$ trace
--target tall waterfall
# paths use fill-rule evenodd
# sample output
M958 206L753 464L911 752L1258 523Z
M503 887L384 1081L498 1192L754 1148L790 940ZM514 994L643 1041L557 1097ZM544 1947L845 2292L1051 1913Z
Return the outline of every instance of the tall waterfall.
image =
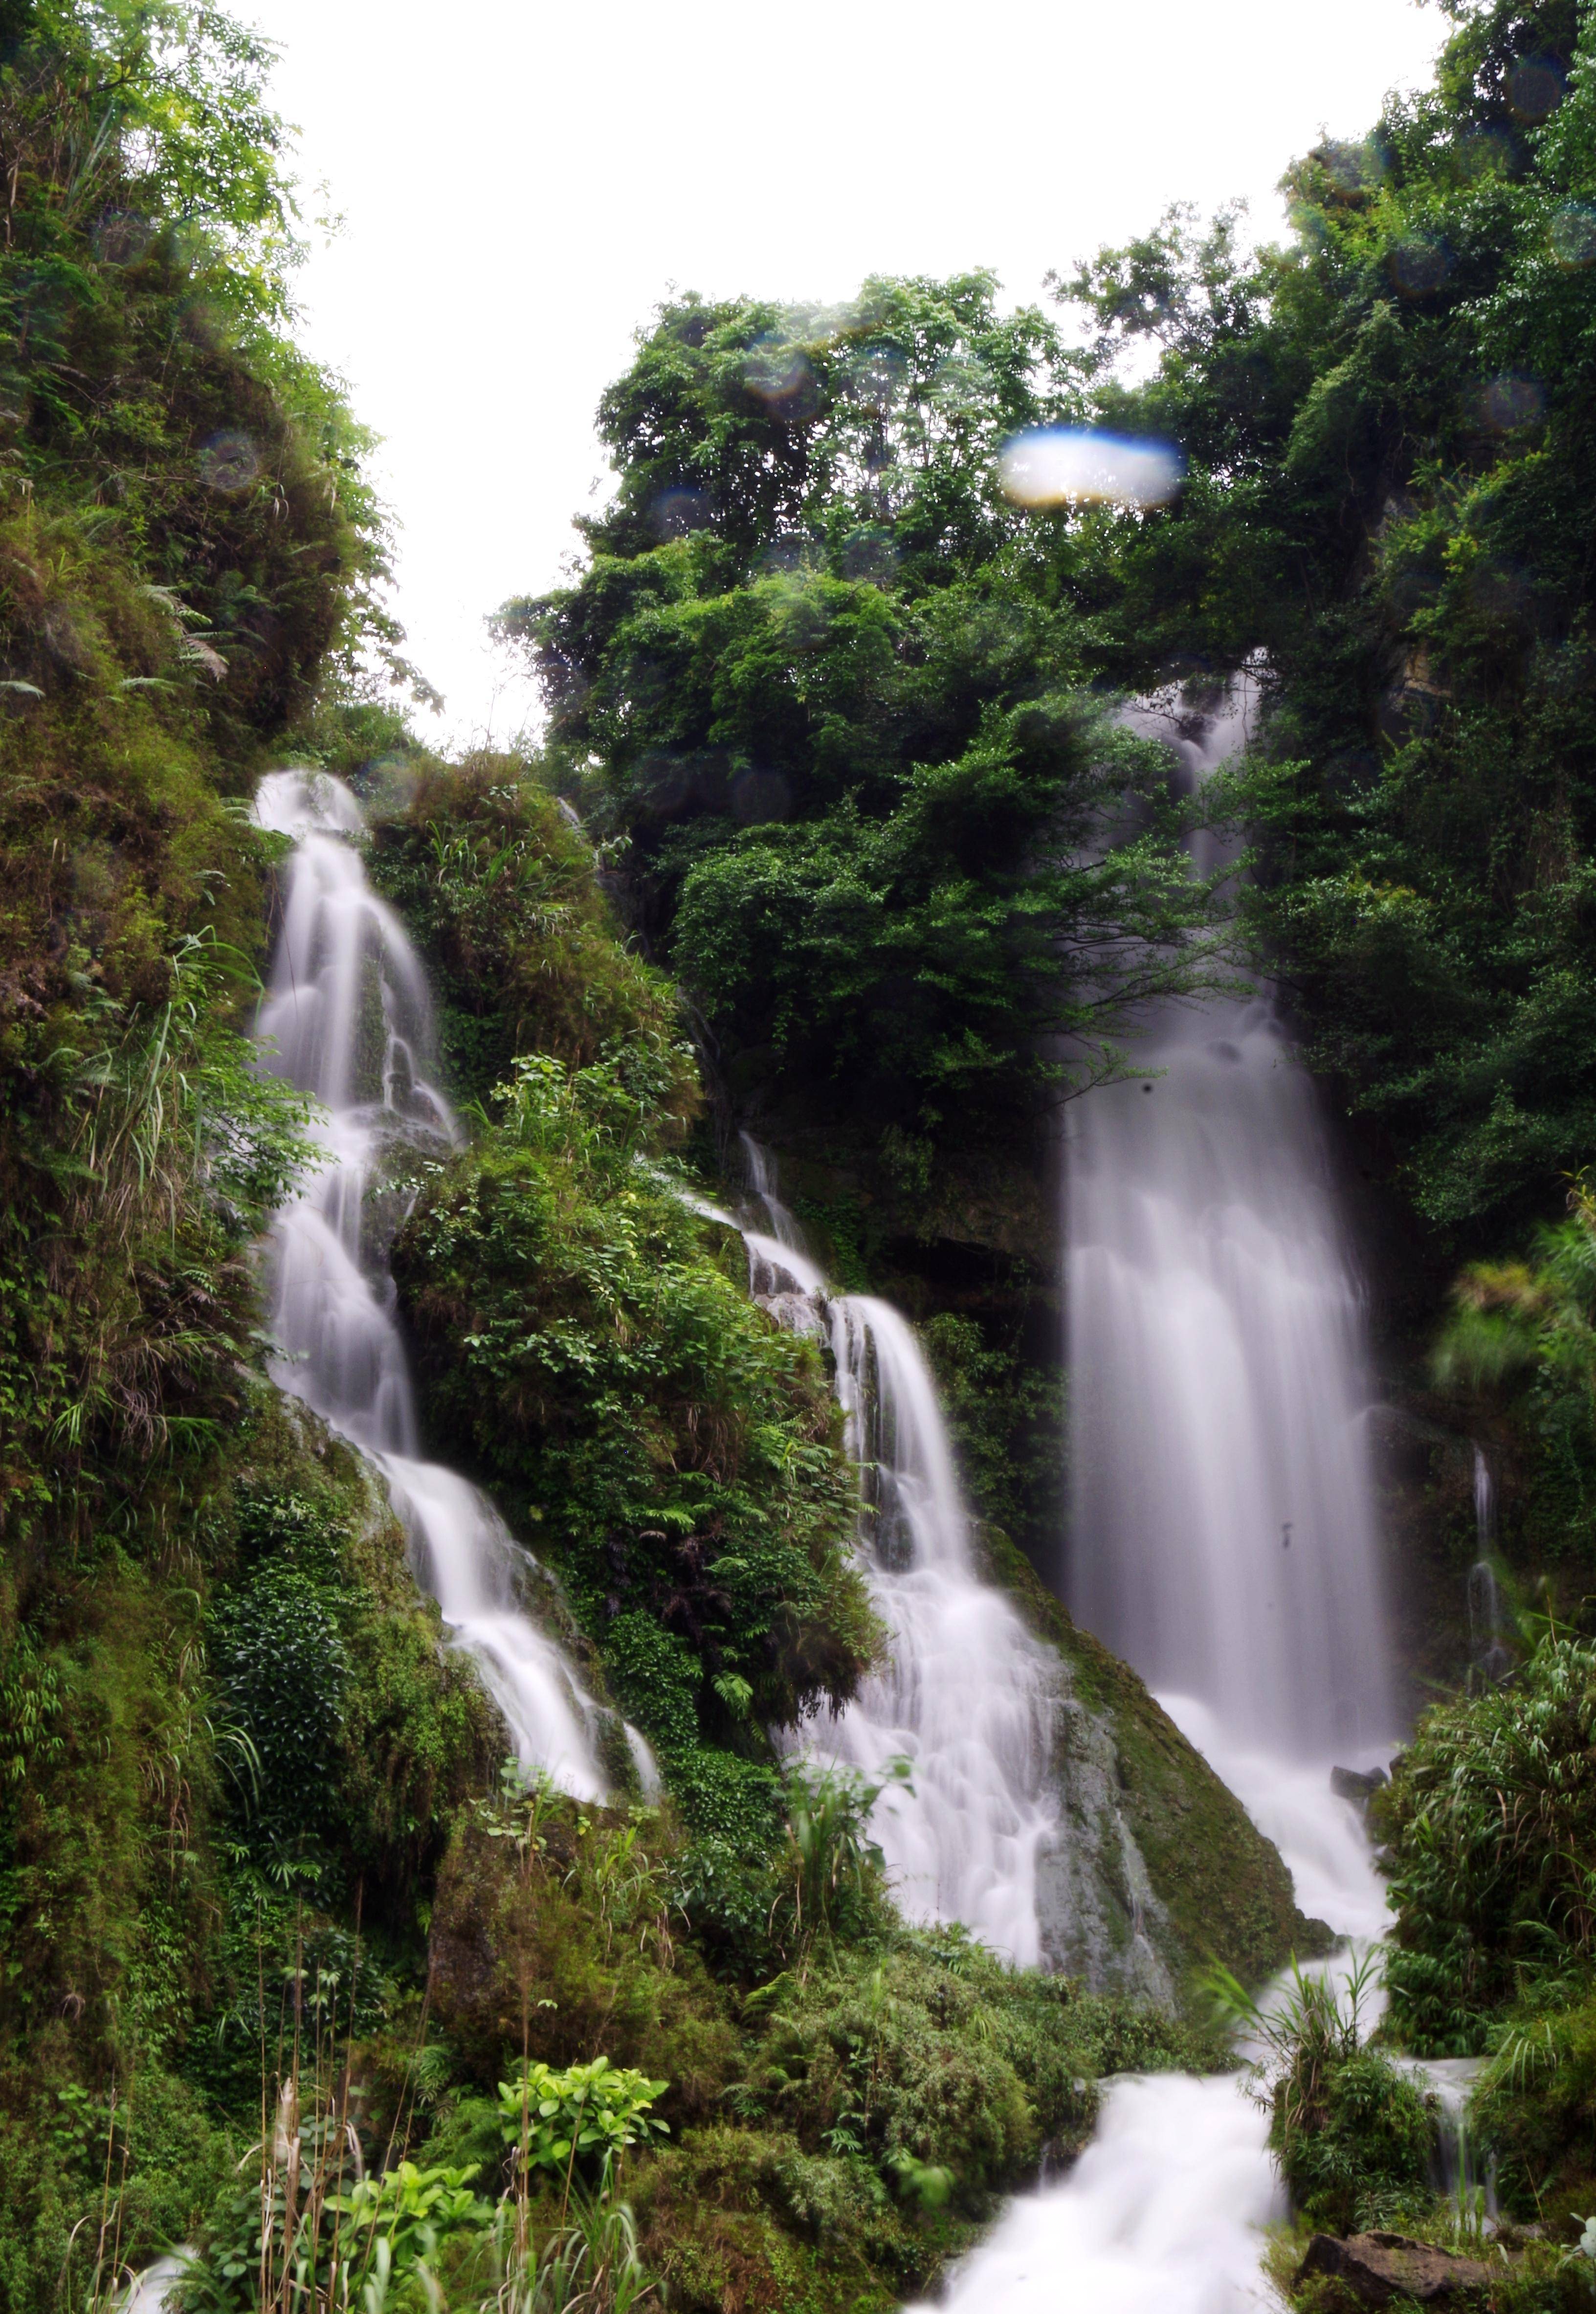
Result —
M780 1198L768 1154L745 1136L751 1189L768 1229L746 1229L751 1288L785 1323L830 1340L848 1445L862 1473L859 1548L875 1607L888 1634L888 1659L844 1711L806 1733L807 1750L879 1780L895 1759L907 1760L912 1784L886 1783L874 1821L898 1903L913 1919L961 1921L992 1947L1027 1965L1040 1958L1035 1881L1039 1850L1057 1831L1057 1808L1046 1787L1059 1674L1006 1597L976 1573L970 1521L933 1381L913 1330L899 1312L877 1298L834 1293L807 1250L801 1227Z
M454 1471L419 1459L416 1403L381 1241L380 1208L385 1161L408 1150L437 1153L454 1144L458 1134L445 1100L428 1080L434 1047L433 1011L423 970L397 918L370 889L354 839L363 831L359 805L347 788L328 775L285 769L262 780L255 801L259 824L294 839L280 937L258 1025L263 1064L316 1097L326 1114L318 1132L323 1161L277 1214L270 1248L272 1378L311 1407L375 1462L409 1534L418 1577L435 1596L454 1638L469 1649L509 1729L518 1757L580 1798L599 1798L608 1785L598 1756L603 1716L560 1648L526 1615L517 1594L531 1565L481 1493ZM654 1773L645 1745L629 1728L627 1737L645 1783Z
M1390 1733L1390 1698L1368 1444L1359 1294L1334 1204L1327 1148L1311 1082L1293 1062L1272 998L1214 998L1157 1008L1135 1047L1146 1074L1077 1103L1067 1142L1067 1300L1073 1422L1068 1596L1078 1619L1132 1663L1155 1691L1205 1704L1234 1741L1310 1760ZM1194 785L1239 745L1243 693L1202 733L1173 743Z
M1069 1335L1073 1421L1069 1595L1080 1619L1134 1664L1285 1857L1302 1907L1356 1939L1380 1933L1385 1899L1354 1810L1328 1788L1332 1760L1372 1763L1393 1732L1368 1450L1358 1294L1336 1215L1312 1086L1292 1061L1272 1001L1213 998L1156 1010L1137 1048L1148 1074L1078 1103L1066 1148ZM1109 2084L1098 2136L1065 2182L1014 2202L992 2237L957 2273L942 2314L1035 2314L1076 2301L1109 2314L1237 2314L1275 2302L1260 2272L1261 2225L1284 2208L1267 2145L1268 2116L1232 2079L1161 2075ZM1194 782L1231 752L1240 739L1243 693L1198 736L1173 735Z

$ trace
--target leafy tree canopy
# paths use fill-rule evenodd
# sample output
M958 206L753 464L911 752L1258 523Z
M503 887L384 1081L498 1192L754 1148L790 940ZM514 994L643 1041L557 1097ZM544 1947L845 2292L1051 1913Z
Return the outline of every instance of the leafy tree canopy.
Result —
M1596 459L1589 393L1596 306L1596 96L1588 14L1567 0L1459 7L1433 88L1389 103L1367 139L1321 145L1289 173L1292 232L1283 247L1247 252L1230 216L1204 230L1185 211L1057 286L1092 323L1097 411L1107 420L1172 437L1188 462L1180 503L1142 521L1099 511L1055 533L1056 586L1093 617L1102 667L1124 683L1261 662L1268 702L1265 741L1233 799L1263 837L1265 870L1248 903L1253 926L1298 995L1317 1064L1341 1076L1420 1211L1466 1238L1547 1206L1596 1133L1596 991L1590 940L1593 817L1590 534ZM1115 379L1115 358L1133 340L1155 348L1155 373L1137 386Z
M787 1100L812 1095L871 1144L921 1164L955 1133L965 1145L1011 1133L1044 1084L1109 1072L1128 1003L1151 987L1186 984L1204 958L1184 937L1203 914L1166 807L1162 756L1114 729L1085 692L1081 620L1054 592L1042 550L1053 517L1027 518L1003 494L999 454L1018 430L1079 411L1086 368L1037 310L1001 315L991 276L872 282L846 311L798 314L752 300L667 305L600 411L619 480L613 506L583 524L589 561L570 588L505 606L498 630L530 649L544 683L569 783L607 835L624 835L638 913L705 1011L748 1105L766 1104L779 1067Z

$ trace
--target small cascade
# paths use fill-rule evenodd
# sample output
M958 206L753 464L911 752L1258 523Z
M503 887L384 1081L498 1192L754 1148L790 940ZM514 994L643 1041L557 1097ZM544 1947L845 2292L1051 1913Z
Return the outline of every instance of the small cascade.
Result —
M385 1252L401 1207L390 1184L395 1158L455 1146L459 1132L445 1098L428 1080L434 1048L432 1004L423 971L397 917L370 889L355 841L364 831L358 802L343 784L323 773L284 769L261 780L254 808L260 826L293 839L281 931L257 1029L264 1065L318 1099L325 1113L316 1133L323 1160L276 1215L269 1250L273 1378L364 1452L376 1467L409 1536L416 1576L435 1598L454 1641L469 1649L505 1718L518 1758L580 1798L598 1799L609 1787L599 1756L605 1716L587 1693L563 1653L525 1612L522 1594L538 1571L483 1496L455 1472L419 1459L419 1419ZM641 1737L626 1733L646 1788L656 1774Z
M1038 1854L1057 1832L1057 1809L1047 1788L1059 1677L1056 1665L1027 1631L1007 1597L976 1574L970 1522L933 1380L910 1325L885 1301L834 1292L807 1248L800 1224L780 1198L774 1166L765 1150L744 1135L752 1202L767 1227L744 1227L753 1294L789 1328L830 1344L848 1445L862 1474L859 1546L875 1606L888 1633L889 1660L847 1708L806 1740L811 1753L883 1780L895 1760L908 1761L912 1783L887 1782L874 1823L899 1903L911 1919L961 1921L991 1947L1025 1965L1041 1958L1036 1894Z
M1468 2107L1473 2089L1487 2062L1483 2056L1422 2059L1394 2054L1389 2062L1422 2091L1434 2098L1436 2112L1436 2144L1431 2168L1431 2183L1435 2191L1452 2201L1459 2230L1483 2230L1495 2221L1498 2214L1495 2157L1477 2148L1470 2135Z
M1488 1461L1479 1444L1473 1445L1473 1494L1477 1534L1477 1557L1466 1581L1471 1671L1478 1680L1498 1684L1512 1667L1512 1657L1504 1641L1504 1618L1501 1592L1494 1564L1495 1532L1495 1490Z

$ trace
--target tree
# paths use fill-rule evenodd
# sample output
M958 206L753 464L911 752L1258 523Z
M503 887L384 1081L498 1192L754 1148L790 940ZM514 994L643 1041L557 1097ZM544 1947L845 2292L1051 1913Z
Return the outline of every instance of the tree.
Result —
M1165 758L1115 729L1082 689L1084 628L1074 608L1052 601L1037 523L1003 495L998 454L1017 431L1075 412L1080 391L1051 324L1033 308L1001 317L990 276L870 282L844 312L798 314L750 301L667 305L600 411L619 479L613 507L584 525L589 561L574 587L504 607L498 631L530 650L544 685L569 784L606 837L623 836L637 917L702 1008L747 1107L769 1107L779 1069L786 1100L817 1105L864 1144L921 1170L940 1146L1011 1139L1048 1093L1113 1073L1128 1008L1152 990L1187 985L1205 966L1205 894L1189 878L1165 793Z
M1467 1244L1548 1208L1596 1135L1596 1009L1591 860L1596 810L1589 538L1596 487L1591 384L1596 295L1596 93L1585 15L1566 0L1531 5L1460 6L1433 89L1389 102L1368 139L1318 146L1288 174L1293 231L1284 246L1247 253L1225 218L1207 233L1177 212L1147 237L1080 268L1061 289L1096 325L1087 349L1099 419L1172 437L1188 461L1180 502L1138 523L1105 512L1054 534L1054 588L1093 615L1101 672L1129 684L1262 658L1267 699L1263 742L1231 801L1261 837L1262 870L1245 905L1254 932L1297 999L1313 1064L1339 1077L1419 1211ZM1139 336L1161 346L1154 375L1135 387L1115 380L1115 352Z

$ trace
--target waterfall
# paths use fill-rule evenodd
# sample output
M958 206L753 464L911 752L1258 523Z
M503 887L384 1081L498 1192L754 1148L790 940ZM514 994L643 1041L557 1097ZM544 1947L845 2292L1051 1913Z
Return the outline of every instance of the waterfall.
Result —
M1328 1785L1337 1756L1374 1765L1393 1727L1365 1410L1359 1293L1336 1214L1313 1087L1292 1059L1272 998L1217 995L1152 1009L1136 1048L1145 1073L1077 1103L1066 1143L1068 1335L1072 1418L1068 1594L1077 1617L1132 1662L1284 1856L1303 1908L1358 1941L1381 1933L1386 1902L1356 1811ZM1154 2076L1110 2084L1097 2136L1067 2180L1019 2199L953 2278L943 2314L1040 2314L1059 2303L1089 2303L1101 2314L1232 2314L1276 2302L1260 2270L1260 2226L1284 2209L1267 2142L1268 2117L1232 2077ZM1207 726L1172 734L1177 761L1195 783L1239 743L1248 699L1241 686ZM1223 863L1195 846L1200 872Z
M484 1497L456 1472L419 1459L417 1404L385 1259L385 1237L396 1215L391 1182L395 1160L447 1152L460 1138L447 1103L426 1073L434 1066L433 1011L423 969L396 916L370 889L355 841L364 831L359 805L347 788L326 774L287 769L266 776L254 806L260 826L293 839L281 930L257 1029L264 1065L316 1097L325 1114L316 1132L322 1160L275 1216L269 1257L272 1379L313 1409L375 1464L409 1538L416 1576L435 1598L454 1641L468 1649L505 1720L518 1758L580 1798L601 1798L609 1786L599 1755L605 1715L588 1694L564 1654L525 1612L521 1596L535 1568ZM625 1736L645 1788L657 1780L646 1745L630 1727Z
M1066 1146L1068 1353L1074 1407L1067 1597L1079 1620L1134 1665L1158 1694L1190 1698L1213 1712L1231 1740L1251 1749L1308 1761L1384 1738L1392 1723L1361 1343L1361 1299L1332 1196L1327 1150L1311 1082L1292 1059L1272 996L1217 996L1155 1007L1134 1047L1145 1073L1076 1103ZM1242 737L1244 690L1198 736L1176 736L1175 752L1194 784L1232 752Z
M1512 1667L1512 1656L1504 1641L1504 1619L1501 1592L1494 1562L1495 1534L1495 1491L1488 1459L1477 1442L1473 1446L1473 1500L1476 1522L1477 1557L1468 1575L1466 1593L1471 1671L1486 1683L1499 1683Z
M1004 1594L978 1577L969 1517L933 1380L911 1326L881 1299L834 1292L807 1249L801 1226L780 1198L773 1161L754 1140L742 1136L752 1200L766 1227L744 1227L752 1291L782 1323L830 1344L848 1447L861 1472L858 1547L875 1608L888 1634L887 1660L849 1706L805 1738L810 1755L883 1780L895 1760L908 1761L911 1783L887 1782L873 1818L897 1903L911 1919L962 1921L987 1944L1023 1965L1040 1960L1036 1886L1038 1853L1058 1833L1057 1808L1047 1788L1060 1673Z

